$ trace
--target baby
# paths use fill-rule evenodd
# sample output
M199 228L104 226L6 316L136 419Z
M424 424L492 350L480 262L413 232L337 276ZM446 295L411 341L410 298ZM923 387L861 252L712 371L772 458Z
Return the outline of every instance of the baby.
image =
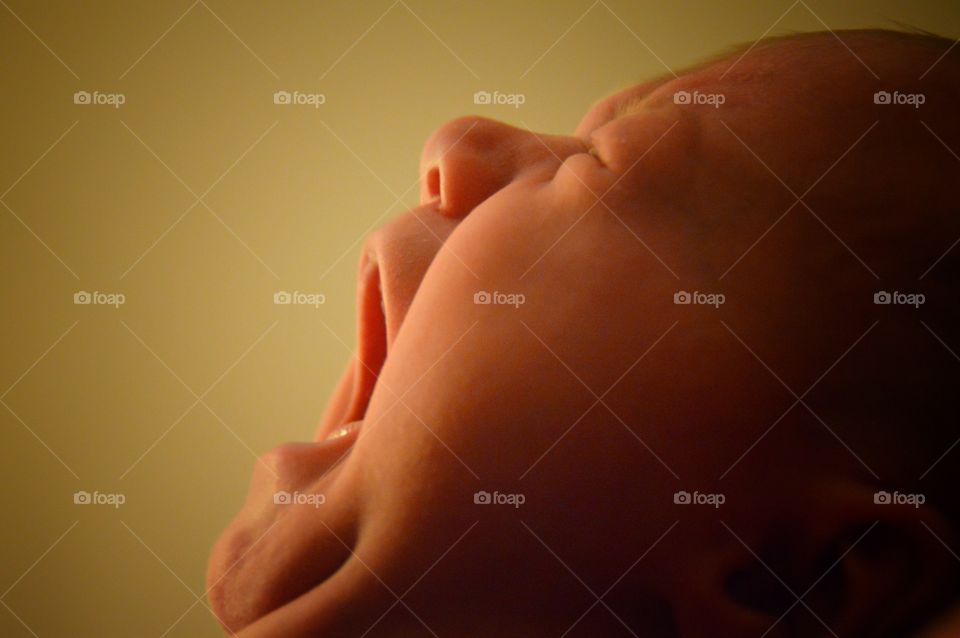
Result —
M423 149L421 204L374 233L365 244L358 279L358 348L331 400L314 442L283 445L257 463L247 504L215 546L209 568L209 598L221 624L242 637L619 637L906 636L924 630L960 599L960 461L957 388L960 374L957 280L960 178L960 67L951 41L924 34L850 30L773 39L608 97L591 109L572 136L538 134L482 118L460 118L437 129Z

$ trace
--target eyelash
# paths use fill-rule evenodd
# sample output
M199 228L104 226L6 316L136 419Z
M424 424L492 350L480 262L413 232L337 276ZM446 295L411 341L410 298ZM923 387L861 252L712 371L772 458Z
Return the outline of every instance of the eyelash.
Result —
M598 150L595 146L591 144L587 150L587 154L594 158L594 159L600 166L604 168L608 168L607 164L601 156Z

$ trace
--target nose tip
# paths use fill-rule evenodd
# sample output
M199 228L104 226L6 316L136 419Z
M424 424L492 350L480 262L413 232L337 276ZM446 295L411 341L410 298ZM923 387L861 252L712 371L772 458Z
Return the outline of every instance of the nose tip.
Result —
M564 156L581 149L573 139L538 135L494 120L471 116L456 119L441 126L430 137L424 147L421 159L421 205L438 200L441 213L454 218L463 217L486 198L509 183L517 173L545 160L559 163Z
M444 124L431 135L424 147L421 159L421 204L439 200L441 211L448 216L461 217L503 184L506 170L502 153L498 152L515 133L512 127L480 117L463 117Z

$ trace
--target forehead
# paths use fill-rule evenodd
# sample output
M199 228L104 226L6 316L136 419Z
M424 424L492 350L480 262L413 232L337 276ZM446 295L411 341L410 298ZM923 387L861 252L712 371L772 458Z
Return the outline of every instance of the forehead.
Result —
M593 130L616 117L653 93L692 88L709 85L716 91L748 90L748 86L759 80L789 75L791 81L803 81L797 74L809 73L814 62L821 67L837 68L834 64L827 65L825 58L841 62L841 66L854 66L853 74L864 74L864 69L855 63L856 56L851 54L851 49L831 34L813 33L770 37L756 42L741 44L686 68L669 72L615 93L599 101L589 110L576 129L576 136L585 137ZM845 33L847 42L858 48L865 44L892 44L891 38L866 32Z

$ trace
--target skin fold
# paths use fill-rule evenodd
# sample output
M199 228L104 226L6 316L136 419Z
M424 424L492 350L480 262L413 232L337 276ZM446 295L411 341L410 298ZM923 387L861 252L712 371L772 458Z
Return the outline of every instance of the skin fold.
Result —
M865 636L910 621L950 589L959 566L943 545L956 547L954 526L940 509L875 504L876 491L920 474L953 439L898 439L903 396L932 387L918 371L958 370L956 362L907 309L873 305L877 289L908 290L958 234L956 162L935 136L959 149L956 55L918 79L946 50L922 37L876 32L841 32L845 47L830 33L777 41L612 95L591 108L573 135L542 135L476 116L457 119L436 129L423 148L421 204L368 237L358 272L359 346L328 406L313 442L284 445L265 454L255 468L247 503L216 544L209 566L210 603L224 627L240 636L740 636ZM924 279L926 323L947 338L949 325L932 313L958 298L946 264ZM894 89L928 96L922 108L874 103L874 92ZM675 304L678 290L723 293L723 306ZM676 504L680 491L725 495L720 507ZM322 506L274 504L280 491L325 495ZM523 505L474 503L480 491L523 495ZM677 92L725 95L723 105L676 103ZM497 291L523 303L475 303L476 293ZM949 456L927 482L939 481L958 460ZM870 427L857 421L873 400Z

